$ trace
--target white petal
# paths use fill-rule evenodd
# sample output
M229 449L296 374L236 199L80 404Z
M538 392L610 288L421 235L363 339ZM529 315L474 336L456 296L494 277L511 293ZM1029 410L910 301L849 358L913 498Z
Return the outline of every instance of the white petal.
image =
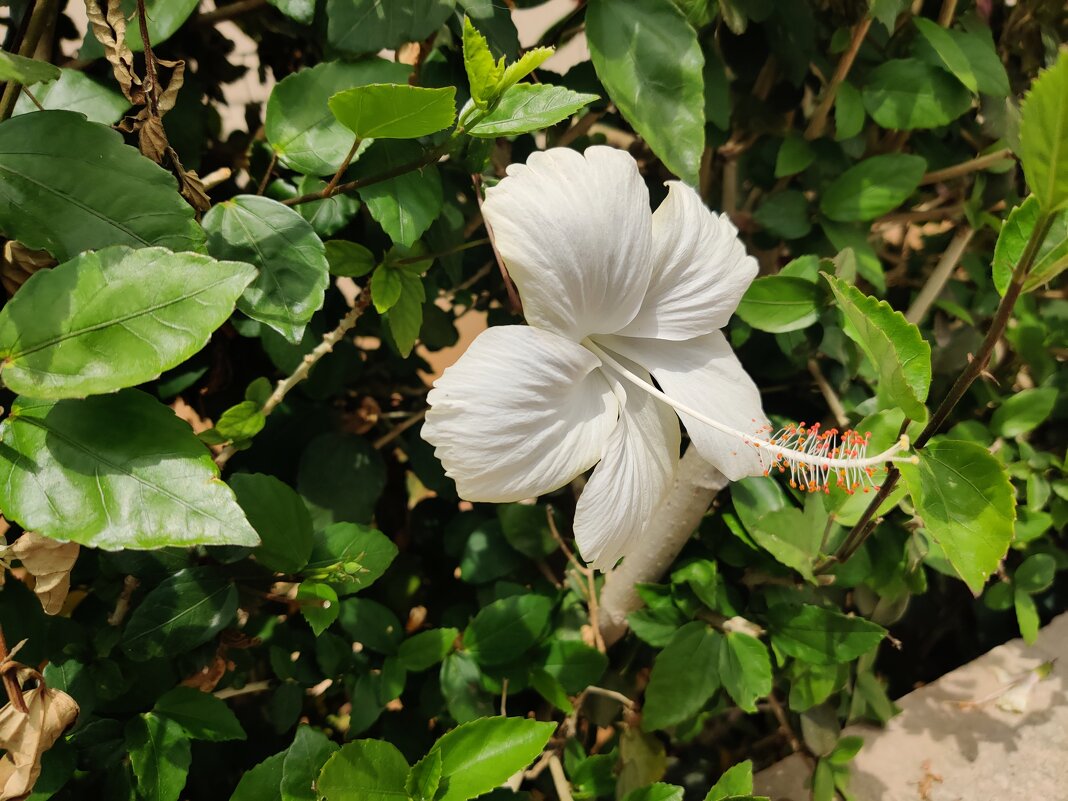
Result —
M671 483L678 465L681 437L678 419L670 407L635 386L622 387L606 372L623 404L618 422L609 439L605 452L578 500L574 522L576 541L582 557L598 569L607 570L633 549ZM647 380L649 374L635 365L627 365Z
M763 412L759 390L739 361L722 333L716 331L690 340L676 341L619 337L599 337L598 343L636 362L651 373L666 395L715 420L746 433L766 437L770 426ZM703 457L733 481L746 476L761 474L766 466L758 449L736 437L720 432L680 411L680 416L693 443Z
M457 363L447 369L427 397L431 407L421 433L456 484L459 495L469 501L508 502L536 496L557 489L596 463L616 422L619 405L599 368L601 362L585 348L549 332L525 326L492 327L479 335Z
M520 294L526 319L535 326L552 330L577 342L590 333L613 333L627 324L637 312L650 280L651 215L647 188L632 157L625 152L597 145L586 150L584 155L562 147L532 154L525 165L510 165L507 177L489 191L482 212L493 233L495 243Z
M724 327L759 269L756 260L748 256L733 224L726 215L713 215L693 189L679 182L668 182L669 194L652 216L652 279L641 309L620 335L678 340L699 336Z

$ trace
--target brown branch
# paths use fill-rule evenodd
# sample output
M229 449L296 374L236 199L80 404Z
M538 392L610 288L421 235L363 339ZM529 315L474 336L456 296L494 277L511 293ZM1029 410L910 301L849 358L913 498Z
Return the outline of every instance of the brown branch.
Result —
M976 157L965 162L925 174L920 182L921 186L940 182L963 176L986 168L1013 158L1013 152L1009 147L985 155Z
M905 317L908 322L918 324L923 320L930 308L938 298L963 255L975 232L970 226L964 225L957 233L906 312Z
M834 102L839 85L844 81L848 74L864 39L872 23L871 15L867 15L854 26L850 43L846 50L840 58L835 71L821 98L820 102L814 112L804 133L804 137L809 140L819 138L823 133L829 113Z
M293 206L325 199L333 195L347 193L394 178L436 163L447 151L447 144L432 149L418 159L398 166L378 174L344 183L338 184L331 193L327 194L325 189L281 201L284 205Z
M426 416L428 409L423 409L413 414L380 437L373 443L373 447L378 451L398 437L406 430L421 422Z
M324 198L328 198L335 194L340 179L348 168L356 154L362 140L358 136L354 141L350 149L338 169L328 183L323 192Z
M29 713L16 675L17 663L9 661L12 655L8 650L2 627L0 627L0 677L9 700L12 705L21 713Z
M18 51L18 55L32 59L50 22L56 15L58 0L37 0ZM22 85L15 81L9 81L5 87L3 94L0 98L0 121L6 120L11 116Z
M267 5L267 0L240 0L230 4L218 7L211 11L199 15L196 19L196 23L202 25L213 25L223 21L229 20Z
M147 19L144 0L137 0L137 10L140 34L142 40L145 60L146 78L146 94L150 112L153 117L160 117L158 105L159 89L158 68L149 37Z

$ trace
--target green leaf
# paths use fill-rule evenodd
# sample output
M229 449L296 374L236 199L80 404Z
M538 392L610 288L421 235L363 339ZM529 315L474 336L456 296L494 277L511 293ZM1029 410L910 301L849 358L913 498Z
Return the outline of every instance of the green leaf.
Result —
M191 759L190 743L181 725L170 719L151 713L132 717L128 722L125 731L125 744L137 783L139 795L145 801L178 801L186 782Z
M0 51L0 81L29 85L40 82L55 80L61 76L59 68L47 62L25 57L4 51Z
M863 618L845 615L835 610L809 605L794 606L778 605L771 608L768 613L769 623L775 648L787 655L812 664L825 665L851 661L876 647L886 634L883 628Z
M400 2L393 0L327 0L326 8L327 24L327 40L331 46L345 53L357 54L377 52L384 48L395 48L405 43L425 39L442 25L454 8L455 0L407 0Z
M832 764L839 765L844 765L850 763L863 746L863 738L858 736L844 736L839 739L833 751L829 756L829 760Z
M1017 587L1024 592L1031 594L1035 594L1043 592L1051 586L1054 580L1057 567L1057 560L1052 556L1045 553L1036 553L1026 558L1019 566L1014 573L1013 580Z
M385 485L385 467L381 457L365 438L339 433L326 433L312 440L302 453L298 471L297 487L309 508L315 527L324 527L336 522L367 523L372 519L375 505Z
M648 143L653 151L671 171L691 185L696 185L701 158L705 147L703 88L703 57L696 33L671 0L632 0L622 3L609 0L590 0L587 6L586 31L593 64L607 92L623 116Z
M555 708L566 714L571 714L575 709L565 690L557 679L542 669L534 667L529 676L530 685L538 694Z
M864 105L871 117L882 127L895 130L910 130L936 128L948 124L963 114L971 107L972 98L966 87L943 70L916 59L888 59L870 72L863 90Z
M34 87L33 94L44 110L65 110L83 114L91 122L111 125L119 121L131 103L118 91L91 78L79 69L62 69L58 79ZM26 94L22 93L15 105L14 116L39 111Z
M0 124L0 231L30 248L46 250L63 262L86 250L94 250L117 244L139 247L158 245L176 251L200 249L205 237L194 219L194 209L180 197L174 176L124 143L119 133L69 111L46 111L14 117Z
M343 193L337 193L326 199L301 203L296 207L298 211L312 226L318 236L323 237L332 236L349 224L360 209L360 203L357 197ZM309 194L315 192L321 193L328 185L327 181L315 176L302 176L296 187L296 192L293 196Z
M684 787L658 782L647 787L637 789L630 792L624 797L623 801L683 801L684 793Z
M328 104L336 119L353 132L357 139L381 138L406 139L423 137L451 126L456 116L454 87L428 88L399 84L379 83L356 87L333 95Z
M1068 205L1068 104L1064 101L1068 93L1068 52L1061 50L1055 64L1037 77L1024 100L1021 110L1019 156L1027 182L1044 211L1053 212Z
M440 690L444 697L449 714L459 723L464 723L477 718L493 714L493 705L482 689L482 675L478 666L468 654L459 651L450 654L443 660L439 676Z
M896 208L906 201L919 184L926 169L926 161L918 156L894 153L870 157L852 166L834 180L826 189L821 200L820 210L832 220L843 222L872 220Z
M835 139L839 141L846 140L858 135L862 130L865 119L865 111L863 97L860 91L847 81L843 81L839 86L834 102L835 124Z
M229 801L281 801L281 795L279 787L282 777L283 765L286 753L282 752L265 759L244 773Z
M549 527L546 506L537 505L513 503L497 505L496 510L504 538L513 549L533 560L541 559L556 551L558 547Z
M879 374L877 393L884 405L900 407L910 419L923 421L927 415L924 405L929 390L931 378L931 350L916 326L908 322L901 313L894 310L887 303L865 295L858 289L824 273L848 322L846 332L861 348Z
M338 751L339 746L333 742L322 732L307 725L302 725L298 729L293 743L287 751L284 759L282 779L280 787L282 801L320 801L320 797L315 788L317 779L324 765L333 754Z
M499 93L505 93L520 80L530 74L554 54L554 47L535 47L523 53L514 63L507 66L497 88Z
M818 319L819 311L820 291L818 285L802 278L780 275L758 277L748 288L735 313L753 328L773 333L782 333L806 328Z
M808 200L800 190L787 189L770 195L760 205L753 216L754 220L765 229L768 233L786 240L802 238L810 232L812 226L808 208Z
M297 588L296 598L300 605L300 613L309 623L316 637L320 636L338 618L340 609L338 595L330 585L324 583L311 581L304 581Z
M229 482L250 523L260 537L262 543L254 551L255 558L270 570L283 573L296 573L306 565L311 554L313 542L313 530L310 516L302 500L288 485L269 475L240 473L232 476Z
M709 791L703 801L720 801L737 796L745 796L751 794L753 790L753 776L751 760L747 760L733 766L723 773L717 782Z
M516 85L507 90L493 111L467 131L472 137L493 138L533 132L555 124L569 117L588 104L598 99L598 95L575 92L560 86L545 84L524 84Z
M746 530L757 544L768 552L779 562L797 571L808 580L814 583L813 566L819 554L825 524L823 519L813 521L811 516L792 506L772 511L760 516L753 524L746 526Z
M330 273L336 276L361 277L372 271L376 265L376 261L372 252L362 245L344 240L330 240L325 243L325 251Z
M236 717L224 701L207 692L203 692L187 686L178 686L166 693L157 700L153 712L179 724L187 736L193 739L211 741L244 740L246 735Z
M1037 639L1040 620L1036 604L1031 595L1021 589L1017 589L1014 594L1014 606L1019 627L1022 636L1026 643L1034 644Z
M423 671L440 662L452 651L459 632L456 628L439 628L424 631L411 636L402 643L398 650L398 658L406 670L414 672Z
M1031 195L1019 206L1013 209L1002 226L995 249L992 268L994 284L1000 294L1004 295L1011 281L1012 273L1022 257L1035 226L1043 215L1037 197ZM1030 270L1024 280L1024 292L1030 291L1050 281L1068 268L1068 208L1054 213L1048 232L1039 247Z
M440 214L444 205L441 179L436 167L430 165L360 188L359 194L371 215L383 228L395 244L411 248ZM367 158L360 161L353 168L357 178L365 178L382 174L416 161L424 155L422 148L412 142L387 140L375 144L370 150Z
M323 303L325 290L329 282L329 269L323 244L310 225L297 211L269 198L252 195L241 195L213 207L204 217L203 224L208 237L208 250L216 257L248 262L259 268L259 276L244 292L237 305L242 312L277 331L293 344L299 343L306 325Z
M353 143L353 133L333 116L328 105L329 99L339 92L368 84L405 82L411 71L409 66L377 58L367 58L351 63L331 61L288 75L274 87L267 102L264 129L267 140L283 165L304 174L318 176L332 175L341 165Z
M312 552L304 572L330 582L339 595L348 595L368 587L381 577L398 553L396 545L379 531L365 526L342 522L331 525L316 533Z
M218 479L218 467L186 423L175 416L171 410L138 390L125 390L117 394L54 402L16 399L9 416L0 426L0 439L4 446L0 459L6 477L0 489L0 506L10 518L27 528L56 539L107 549L228 544L254 546L260 541L226 485Z
M315 11L315 4L309 0L268 0L269 3L290 18L304 25L310 25L314 21Z
M421 278L406 271L393 269L400 277L401 292L397 301L390 309L385 318L390 332L401 356L407 358L410 354L419 335L423 320L423 304L426 299L424 286Z
M12 391L39 398L54 399L104 393L149 381L192 356L206 344L212 332L228 319L239 296L256 274L249 264L221 262L193 253L174 254L162 248L133 249L118 246L84 254L52 269L36 271L0 312L0 357L3 383Z
M404 290L402 276L404 271L390 267L385 264L381 264L376 268L371 281L372 300L376 309L380 314L384 314L398 302Z
M183 569L165 579L147 594L141 603L132 613L123 634L122 647L128 658L137 661L143 661L157 657L177 655L209 641L232 621L237 608L238 597L235 586L212 567L194 567Z
M1008 438L1016 437L1029 432L1046 420L1052 412L1058 397L1058 389L1051 387L1023 390L1009 397L993 414L990 426L992 431L998 436Z
M499 94L498 87L505 70L503 56L499 61L495 61L486 39L465 15L462 39L464 64L468 79L471 98L477 107L486 108Z
M232 442L244 445L263 429L266 423L266 419L261 410L261 404L254 401L243 401L225 410L214 427L202 432L198 436L208 444L219 444Z
M922 519L927 532L941 548L957 572L976 596L1003 558L1012 539L1015 516L1014 491L1003 466L987 449L974 443L946 440L930 443L919 452L919 465L903 463L899 466L918 514Z
M567 693L577 694L600 680L608 666L608 660L605 654L577 640L553 639L541 667L559 682Z
M442 758L439 751L432 751L413 766L405 782L405 789L409 797L415 801L432 801L439 787L442 774Z
M497 665L513 661L535 644L547 628L553 605L551 599L538 595L516 595L497 600L481 609L465 630L463 635L464 647L480 665Z
M708 701L720 686L718 634L703 622L693 621L680 628L655 659L646 690L642 721L642 728L647 731L666 728L691 718L703 709Z
M459 577L463 581L474 584L487 583L501 578L518 568L523 562L521 556L510 546L503 536L498 520L470 518L474 524L469 533L460 556Z
M430 752L439 752L442 759L441 783L435 801L467 801L491 790L531 763L541 752L556 728L556 723L509 717L489 717L466 723L452 730L436 741Z
M799 135L793 134L784 139L780 147L777 155L774 174L776 178L788 177L804 171L815 159L815 153L808 141Z
M766 647L760 640L745 634L727 631L722 638L718 638L718 668L719 678L724 688L739 707L744 711L751 713L756 712L755 700L766 696L772 691L772 671L770 658Z
M936 22L916 15L913 20L921 35L934 50L942 66L974 93L978 91L978 80L973 70L969 59L951 32Z
M339 618L339 625L355 641L375 652L391 656L397 653L399 645L404 636L404 628L391 610L381 604L369 599L361 598L349 598L342 602Z
M316 782L316 790L327 801L395 801L408 798L405 785L409 772L409 765L399 750L388 742L365 739L347 743L332 755L323 767Z

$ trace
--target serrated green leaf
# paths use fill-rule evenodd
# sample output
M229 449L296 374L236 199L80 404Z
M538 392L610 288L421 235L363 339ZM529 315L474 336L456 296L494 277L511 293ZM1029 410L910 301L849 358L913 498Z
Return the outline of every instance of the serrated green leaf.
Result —
M770 694L772 686L772 671L770 658L766 647L760 640L742 633L728 632L718 639L718 674L723 687L742 710L751 713L756 712L755 700Z
M118 91L91 78L80 70L66 68L62 69L58 80L35 86L33 90L34 97L44 110L64 110L84 114L89 121L109 125L118 122L131 103ZM14 116L41 110L22 92L15 106Z
M864 104L871 117L882 127L894 130L928 129L946 125L965 113L971 107L972 98L966 87L954 77L938 67L930 65L917 59L908 58L884 61L869 72L863 91Z
M859 345L878 372L879 378L877 389L878 396L888 405L900 407L911 420L922 420L926 418L925 402L929 390L931 378L931 350L916 326L908 322L901 313L893 310L887 303L865 295L858 289L828 275L824 274L849 324L845 332Z
M645 731L667 728L698 714L720 686L718 634L701 621L693 621L679 629L655 659L646 692L643 708L642 726Z
M0 124L0 231L28 247L46 250L62 262L83 252L120 244L135 247L161 246L176 251L201 250L205 238L191 206L181 199L174 176L122 142L121 134L71 111L46 111L14 117Z
M325 243L325 250L331 275L340 276L361 277L372 271L376 265L376 261L372 252L364 246L357 243L341 240L330 240Z
M1021 110L1019 156L1027 182L1044 211L1051 212L1068 206L1068 101L1068 52L1062 49L1054 65L1041 73L1035 80L1023 103Z
M505 70L503 58L495 62L486 39L465 15L463 33L463 53L465 70L468 77L471 98L478 107L484 108L499 95L498 87Z
M456 639L459 635L459 631L454 628L427 629L410 637L401 644L398 650L398 657L405 669L415 672L425 670L442 661L453 649Z
M449 127L455 119L455 87L429 88L398 84L379 83L360 86L332 95L328 104L336 119L354 133L357 139L410 139L428 135Z
M185 423L168 408L140 391L127 389L116 394L53 402L18 399L0 429L4 450L0 457L5 479L0 488L0 505L11 519L46 536L105 549L228 544L254 546L260 541L227 487L218 477L218 470L208 452Z
M975 594L979 594L990 575L994 573L1012 541L1015 516L1014 491L1002 464L982 446L967 442L944 440L930 443L919 452L920 464L903 463L899 466L918 514L922 519L927 532L939 545L958 574Z
M304 581L297 588L296 598L300 606L301 615L306 619L317 637L323 633L339 616L340 607L337 594L330 585L321 582L311 581Z
M830 219L841 222L865 221L874 219L896 208L904 202L918 186L926 169L926 162L922 157L905 154L886 154L868 158L852 166L840 175L826 188L820 203L820 209Z
M653 151L672 172L691 185L695 185L705 144L703 89L703 57L696 33L671 0L632 0L623 4L606 0L589 0L586 16L586 31L593 64L605 88L623 116L648 143Z
M279 787L282 777L283 765L286 753L282 752L265 759L243 774L229 801L282 801Z
M256 274L249 264L221 262L193 253L174 254L162 248L133 249L117 246L81 255L50 270L37 271L0 312L0 377L10 390L37 398L57 399L109 392L148 381L189 358L206 344L212 332L230 317L237 299Z
M555 53L553 47L534 47L522 54L518 60L506 67L497 88L499 94L507 91L525 77L531 73Z
M1019 206L1012 210L1002 226L995 248L992 267L994 284L1000 294L1004 295L1011 281L1012 273L1022 257L1035 226L1042 216L1040 205L1036 197L1032 194ZM1033 263L1024 281L1024 292L1030 291L1050 281L1068 268L1068 208L1054 213L1047 233L1035 255Z
M253 264L260 272L238 301L237 306L242 312L277 331L293 344L299 343L306 325L324 302L325 289L329 282L329 270L324 246L312 227L297 211L269 198L252 195L241 195L213 207L204 217L203 224L208 236L208 251L218 258L228 258Z
M934 21L916 15L913 21L921 35L934 50L941 65L974 93L978 92L978 81L968 57L950 31Z
M261 405L253 401L244 401L224 411L217 422L214 431L226 441L234 441L239 442L251 439L263 429L266 419L261 410Z
M774 646L781 652L810 664L825 665L851 661L873 649L882 640L886 633L882 627L863 618L844 615L836 610L810 605L793 606L779 605L771 608L768 613L769 625Z
M404 290L402 277L403 271L381 264L376 268L371 280L371 286L372 300L376 309L380 314L384 314L398 302Z
M444 201L441 178L435 166L429 165L359 189L359 194L372 216L386 232L395 244L411 248L442 212ZM366 159L359 161L353 168L358 179L380 174L416 161L424 156L423 149L413 142L401 140L386 140L373 145Z
M330 582L340 596L352 594L369 586L381 577L398 553L396 545L379 531L365 526L343 522L330 525L316 533L312 552L304 571L305 575L312 575Z
M284 760L280 793L282 801L320 801L319 794L316 790L316 781L324 765L333 754L339 750L339 746L333 742L322 732L308 725L302 725L298 729L293 743L287 751Z
M719 779L706 795L704 801L720 801L737 796L745 796L751 794L753 790L753 780L752 763L749 759L733 766L723 773Z
M563 87L546 84L519 84L507 90L492 112L467 131L472 136L486 138L517 135L542 129L566 119L588 104L598 99L597 95L574 92Z
M683 801L684 787L658 782L647 787L639 788L630 792L624 797L623 801Z
M497 600L481 609L464 631L463 639L465 649L480 665L498 665L513 661L534 645L547 628L553 605L551 599L537 595L517 595Z
M442 759L439 751L432 751L413 766L405 783L405 788L408 795L413 801L432 801L439 787L442 773Z
M407 797L405 783L409 773L409 765L399 750L390 743L378 740L357 740L346 744L328 759L316 781L316 788L325 801L396 801Z

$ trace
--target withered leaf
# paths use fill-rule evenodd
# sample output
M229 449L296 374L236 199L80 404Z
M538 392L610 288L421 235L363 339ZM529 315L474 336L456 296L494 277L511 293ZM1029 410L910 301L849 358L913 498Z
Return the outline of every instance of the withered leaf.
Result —
M94 34L105 50L105 57L111 65L116 79L124 95L132 104L142 104L146 101L140 79L134 71L134 55L126 43L126 30L127 22L122 10L120 0L85 0L87 18L93 29ZM106 11L101 8L101 2L105 3Z
M41 536L33 532L26 532L13 543L10 549L10 554L19 560L27 571L35 577L34 591L47 614L52 615L56 614L61 610L70 588L70 573L78 557L80 546L76 543L65 543Z
M76 720L79 710L77 703L68 694L46 687L38 673L27 669L20 671L20 680L35 678L39 685L22 693L29 712L20 712L10 702L0 709L0 745L7 751L0 759L0 801L17 801L30 794L41 770L40 758Z

